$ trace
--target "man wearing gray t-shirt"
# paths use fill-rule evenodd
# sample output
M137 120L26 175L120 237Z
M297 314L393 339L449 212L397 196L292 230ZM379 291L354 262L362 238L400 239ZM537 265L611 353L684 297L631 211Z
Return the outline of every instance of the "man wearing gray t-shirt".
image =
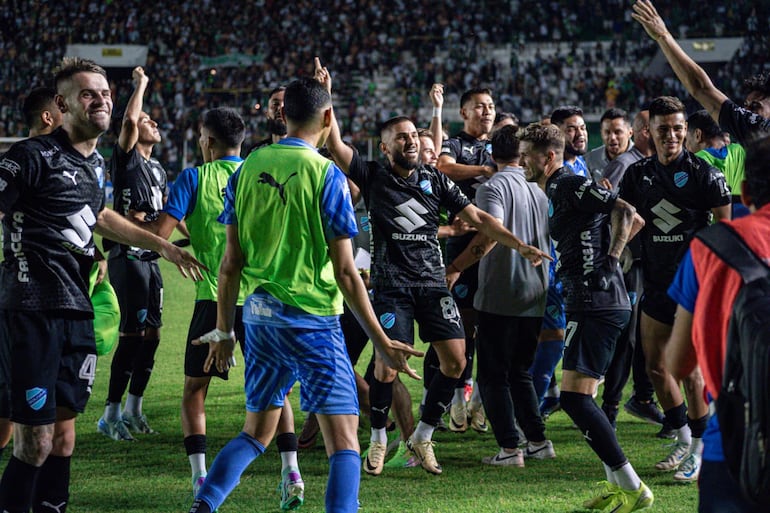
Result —
M457 257L449 268L465 269L480 259L478 288L473 305L478 312L477 352L478 382L485 410L500 449L496 455L481 459L485 464L524 466L524 458L555 458L552 444L545 436L545 425L539 413L538 402L528 369L533 361L545 307L548 284L548 264L534 267L516 253L479 233L471 242L464 252ZM493 156L499 171L476 190L477 205L502 223L506 228L529 244L544 248L550 244L548 232L548 199L536 184L526 182L523 169L518 166L519 144L514 127L504 127L494 132L492 139ZM515 426L514 412L529 443L524 450L518 448L520 438Z

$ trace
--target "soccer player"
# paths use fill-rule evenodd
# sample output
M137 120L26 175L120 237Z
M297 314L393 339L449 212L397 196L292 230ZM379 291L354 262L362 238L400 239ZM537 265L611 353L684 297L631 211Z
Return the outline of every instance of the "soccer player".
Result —
M677 76L686 89L709 113L718 124L740 143L747 141L756 136L770 134L770 73L765 73L751 77L744 81L744 86L748 91L745 101L745 107L741 107L728 98L724 93L717 89L704 70L687 55L670 33L650 0L640 0L633 5L632 17L641 24L650 37L655 40Z
M725 179L732 193L732 206L731 215L732 219L748 215L748 209L741 203L740 190L744 177L744 169L746 152L742 146L736 143L726 144L721 127L711 118L706 110L702 109L693 113L688 116L688 127L686 139L686 144L688 149L718 169L725 175Z
M583 110L577 106L571 105L557 107L550 115L550 123L554 124L561 130L565 137L564 164L566 166L577 175L585 177L591 177L584 156L586 154L588 142L588 134L586 124L583 117Z
M243 431L219 452L190 510L194 513L208 513L217 509L232 490L249 464L264 452L275 433L285 395L295 381L300 380L302 408L317 414L330 462L329 479L326 490L326 512L356 513L360 466L359 446L357 441L358 409L353 371L344 346L338 319L343 295L378 349L394 367L416 377L406 362L407 355L422 355L408 346L388 339L378 325L354 261L350 239L356 232L354 215L345 177L333 163L319 155L315 147L323 145L332 124L331 96L318 81L307 77L290 83L285 92L284 115L289 135L280 142L252 152L227 185L224 211L220 218L226 225L227 242L219 273L216 329L200 338L211 345L204 370L214 366L221 372L228 369L235 342L233 332L235 307L240 286L250 292L243 309L247 411Z
M0 210L3 214L4 264L0 270L0 339L10 357L11 419L14 423L14 451L0 481L0 509L9 513L27 513L32 507L39 512L46 501L63 513L69 500L70 462L75 442L75 418L85 407L95 375L96 355L92 306L88 296L88 279L94 256L93 230L123 244L147 247L175 263L184 276L200 279L200 263L185 251L137 227L112 210L104 208L105 195L97 180L106 163L96 151L97 138L108 129L113 105L105 70L86 59L65 58L55 73L56 105L63 114L63 126L49 134L16 143L0 162Z
M497 245L495 241L479 233L467 248L450 264L447 276L448 283L455 282L460 271L479 261L479 287L474 299L474 307L478 313L477 358L478 371L477 378L482 400L500 450L495 455L481 459L484 464L523 466L526 457L541 459L556 457L552 444L545 436L545 425L539 413L539 406L529 371L535 352L545 307L549 272L548 266L533 267L514 251ZM509 124L491 133L492 154L499 171L478 189L476 194L477 206L502 222L507 229L542 247L548 247L550 243L548 232L548 200L536 184L527 183L519 163L519 141L516 135L517 127ZM520 440L514 420L519 421L528 442L524 452L519 447Z
M722 386L728 328L734 302L742 284L741 276L717 256L700 240L694 239L682 260L668 292L677 304L677 310L666 354L666 365L675 379L683 379L691 373L697 364L702 369L706 390L712 399L717 400ZM741 195L752 214L729 223L745 243L762 259L768 261L770 254L770 139L764 138L748 144L746 150L745 180L742 184ZM727 469L717 415L711 415L703 440L702 468L700 473L698 512L703 513L741 512L748 513L763 510L767 505L751 504L745 499L738 483Z
M495 118L495 106L491 91L486 88L475 88L464 92L460 100L460 112L463 122L463 130L457 135L443 142L437 168L454 181L466 197L473 203L477 187L495 173L497 169L490 152L489 137ZM463 272L451 293L459 309L465 331L466 349L466 365L463 374L456 384L450 408L450 429L455 432L467 431L469 418L474 429L482 433L488 429L477 390L470 398L470 409L466 404L466 388L472 387L473 356L475 351L475 339L476 313L473 307L473 299L478 283L478 264ZM465 249L475 234L448 238L446 246L446 258L449 263ZM426 374L426 384L432 378ZM458 212L449 212L454 217Z
M586 155L585 160L592 177L596 180L602 178L605 167L613 160L623 153L630 150L634 144L632 140L633 131L629 117L626 111L618 108L611 108L604 112L600 119L600 136L604 144L592 150Z
M668 471L675 470L674 479L681 481L696 481L699 468L700 442L706 425L708 410L702 395L703 381L698 370L685 381L686 406L678 383L667 370L664 363L666 344L671 333L676 306L666 293L693 233L708 225L712 212L716 219L729 219L731 196L722 173L684 148L687 125L684 105L677 98L664 96L653 99L649 107L651 133L657 153L632 165L627 169L619 185L621 197L636 207L646 223L640 235L644 288L641 304L640 333L648 370L668 425L677 431L677 440L668 456L656 464L657 470Z
M143 396L151 375L155 356L160 340L163 288L163 284L159 266L151 252L140 248L117 244L106 244L105 249L109 248L108 268L111 282L118 296L121 313L119 342L112 360L108 393L104 413L97 423L97 431L114 440L134 441L132 433L155 434L142 411ZM150 80L140 66L131 71L135 88L127 104L119 136L111 161L111 176L114 186L114 209L128 219L140 222L149 222L157 218L167 196L167 178L165 170L152 155L153 146L162 140L157 123L142 111L143 97ZM127 387L128 391L125 405L121 413L121 399Z
M625 513L649 507L653 501L652 492L641 481L623 452L609 421L592 397L599 378L605 374L613 354L616 341L628 321L631 309L618 260L625 245L644 223L631 205L589 179L576 175L563 165L564 135L556 126L535 123L522 130L520 150L527 180L538 184L549 198L549 228L558 258L558 275L563 285L567 317L566 340L562 379L561 405L578 427L590 446L603 463L607 480L600 494L583 504L586 508Z
M267 107L265 110L265 114L267 122L267 126L270 136L258 143L251 151L253 151L267 145L275 143L286 137L287 133L286 123L281 114L284 104L285 86L280 86L275 88L270 92Z
M512 247L536 265L548 256L538 249L523 242L505 229L499 221L472 205L455 184L438 170L419 164L419 138L415 126L407 117L395 117L382 125L380 148L388 160L387 166L371 161L365 161L342 142L336 120L332 118L332 127L327 146L343 170L360 188L369 210L373 241L372 272L371 278L374 290L374 309L382 325L391 338L413 344L415 319L420 327L420 338L435 347L441 368L429 385L428 396L419 422L407 445L426 471L435 474L443 473L433 451L432 435L465 365L465 335L455 302L447 288L437 237L440 207L445 207L502 244ZM382 472L387 441L385 425L392 398L392 384L395 372L377 352L374 378L370 386L371 420L371 436L369 450L363 465L365 472L376 475ZM331 79L327 70L316 60L316 77L331 89Z

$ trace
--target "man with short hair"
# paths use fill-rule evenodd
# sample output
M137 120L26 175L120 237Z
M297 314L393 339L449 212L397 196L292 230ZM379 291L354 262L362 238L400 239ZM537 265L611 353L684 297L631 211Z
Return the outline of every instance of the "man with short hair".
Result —
M474 298L474 307L478 313L477 358L477 384L500 451L481 460L484 464L523 467L525 458L555 458L552 442L545 438L545 425L539 413L539 405L529 370L533 360L543 319L549 275L548 265L533 267L514 251L502 246L483 234L477 234L467 248L449 266L460 271L479 261L479 286ZM541 247L548 247L550 243L548 232L548 199L536 185L525 180L524 171L519 165L519 141L516 136L517 126L507 125L494 131L491 138L493 156L499 171L476 191L477 206L502 222L508 230ZM515 419L519 421L527 441L526 450L519 449L520 440ZM459 273L447 273L448 282L453 282Z
M663 96L653 100L649 107L651 133L657 153L630 166L620 182L620 196L633 205L646 222L640 236L644 285L644 294L641 300L640 332L648 370L668 425L677 431L677 440L668 456L655 465L659 471L676 471L673 479L686 482L696 481L699 469L700 441L706 425L708 409L702 396L703 382L698 371L685 380L686 406L679 385L664 366L664 353L673 323L676 306L666 293L689 242L696 231L708 225L712 214L718 219L730 219L730 191L721 172L684 148L687 126L684 106L678 98Z
M632 148L634 144L632 140L633 132L628 114L624 109L612 108L604 112L600 119L600 136L604 144L592 150L586 155L585 160L592 177L596 180L602 179L604 169L611 161Z
M631 309L618 260L626 244L644 223L630 204L588 178L577 176L564 165L565 136L556 126L533 123L520 133L521 155L527 180L536 183L549 198L549 228L558 258L557 274L563 285L567 321L562 378L561 405L578 427L589 445L602 461L607 479L600 494L584 503L585 508L625 513L646 508L653 504L653 494L640 479L622 451L610 422L592 398L599 378L605 374L613 354L616 341L629 319Z
M0 211L3 215L4 264L0 269L0 340L10 358L10 377L12 406L11 419L14 423L14 452L0 480L0 510L10 513L25 513L53 505L63 513L69 501L70 464L75 442L75 417L85 408L95 376L96 356L92 305L89 299L88 283L95 249L93 230L120 243L147 247L173 262L184 276L200 279L200 263L185 251L127 221L111 209L104 209L105 195L97 180L106 163L96 151L97 138L108 129L113 105L105 70L91 61L78 58L65 58L55 73L56 105L63 114L63 126L49 134L22 141L12 146L0 162Z
M287 136L287 128L286 123L281 114L284 104L285 86L279 86L270 91L266 108L265 109L265 114L269 136L255 145L250 151L254 151L264 146L278 142Z
M696 238L691 243L688 251L683 258L667 294L677 303L677 310L666 354L666 366L676 379L683 379L691 373L697 364L702 370L706 391L712 400L718 400L722 385L728 339L727 335L734 302L743 284L740 274L729 266L700 240ZM764 138L748 144L746 150L745 179L742 183L741 195L752 214L727 223L756 255L766 262L770 257L770 139ZM752 504L743 496L739 484L729 471L726 463L717 415L711 415L703 440L702 469L700 473L698 512L703 513L741 512L748 513L762 510L766 505Z
M586 154L588 146L588 134L586 124L583 117L583 110L579 107L572 105L560 106L553 110L550 116L550 123L557 126L562 132L565 138L564 163L572 172L580 176L591 177L584 155Z

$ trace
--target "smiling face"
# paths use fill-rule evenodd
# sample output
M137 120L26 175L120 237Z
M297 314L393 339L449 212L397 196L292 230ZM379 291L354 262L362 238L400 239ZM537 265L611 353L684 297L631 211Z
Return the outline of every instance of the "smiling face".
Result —
M464 122L464 131L474 137L479 138L488 135L491 131L494 123L495 113L495 105L490 95L486 94L474 94L461 108L461 116Z
M629 124L621 117L613 119L605 119L601 124L601 137L605 146L606 153L610 160L613 160L628 149L630 139L633 132Z
M435 167L438 161L438 155L437 155L433 141L430 137L421 136L419 137L420 145L420 160L423 164Z
M758 91L752 91L747 96L745 102L745 107L752 112L765 118L770 120L770 97L767 96Z
M91 72L78 72L68 79L60 86L60 91L56 98L56 102L63 114L63 122L66 127L89 138L95 138L109 129L113 103L109 86L106 78L100 74Z
M650 123L651 133L660 162L664 164L668 164L677 158L681 154L687 131L687 125L684 113L678 112L666 115L659 115L653 116Z
M411 121L403 121L390 126L383 134L383 139L381 145L381 149L388 159L389 163L395 168L405 171L410 171L416 168L419 164L420 160L419 152L420 144L418 133L414 125Z
M138 142L146 144L156 144L161 142L161 136L159 131L157 122L153 121L148 114L142 113L139 118L138 128L139 132L138 138Z

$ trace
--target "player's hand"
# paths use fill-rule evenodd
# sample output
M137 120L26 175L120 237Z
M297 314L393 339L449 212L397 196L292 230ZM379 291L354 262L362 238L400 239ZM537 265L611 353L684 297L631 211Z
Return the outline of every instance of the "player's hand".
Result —
M425 353L416 350L411 346L402 342L388 339L388 343L386 347L378 348L378 352L387 366L398 371L406 374L412 378L418 380L422 379L408 364L408 356L414 356L423 357Z
M132 78L137 86L138 85L143 82L145 83L149 81L149 79L145 73L143 68L140 66L138 66L133 69L132 74Z
M631 251L628 246L625 246L621 254L619 261L624 275L628 273L631 269L633 265L634 259Z
M448 236L452 237L465 235L465 234L478 231L474 226L457 216L454 220L448 227L450 232Z
M97 285L102 283L107 274L107 260L96 260L97 268L97 273L95 283Z
M610 289L612 283L612 279L619 267L619 262L617 258L608 255L603 264L594 270L590 277L591 282L590 283L591 287L596 290L607 291Z
M598 184L602 187L608 190L612 190L613 188L612 184L608 179L603 177L599 179Z
M164 240L162 246L158 252L163 258L176 265L182 275L186 278L190 278L194 281L199 281L203 280L202 270L208 271L208 268L187 251L176 246Z
M444 85L436 82L432 87L429 94L432 104L434 108L441 109L443 105L444 99L443 95L444 91Z
M640 23L651 38L656 41L668 33L668 31L662 18L660 17L652 3L648 0L640 0L632 6L633 12L631 16Z
M320 60L317 56L314 59L314 78L320 82L326 89L331 95L332 87L332 81L331 76L327 68L321 66Z
M448 266L447 268L445 277L447 289L451 291L456 283L459 279L461 272L456 270L450 270Z
M549 254L544 252L538 248L530 245L523 244L518 247L517 251L520 255L529 261L535 266L541 265L544 259L549 261L553 261L553 259Z
M197 339L191 340L193 345L209 344L209 354L204 363L204 372L208 373L213 364L219 372L225 372L236 365L234 354L235 338L234 333L230 333L224 332L218 329L214 329Z

